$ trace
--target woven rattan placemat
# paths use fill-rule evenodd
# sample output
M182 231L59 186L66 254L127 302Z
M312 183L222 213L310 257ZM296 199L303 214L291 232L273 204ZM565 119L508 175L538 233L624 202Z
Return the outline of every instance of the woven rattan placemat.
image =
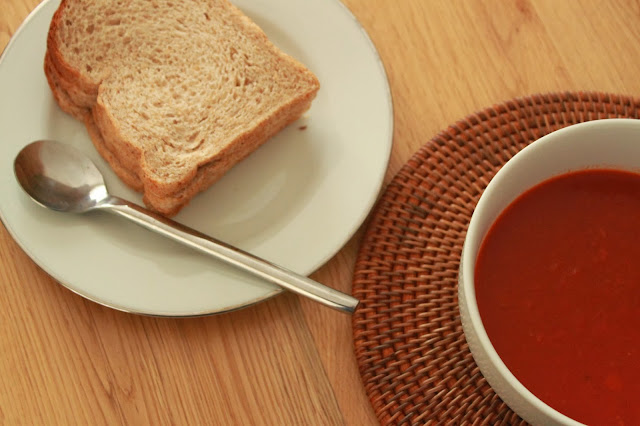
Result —
M389 184L370 217L355 267L353 294L362 301L353 318L353 330L356 355L362 381L378 418L382 424L520 424L525 423L504 404L489 386L474 362L463 335L457 302L457 275L462 247L471 214L484 188L502 165L527 144L556 129L580 122L598 119L620 117L639 118L640 99L599 93L553 93L512 100L472 115L454 124L421 147L402 168Z

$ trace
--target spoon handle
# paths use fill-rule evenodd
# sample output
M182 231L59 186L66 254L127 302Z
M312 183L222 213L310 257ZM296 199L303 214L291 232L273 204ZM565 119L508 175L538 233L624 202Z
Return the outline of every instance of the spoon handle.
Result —
M255 275L281 287L345 313L353 313L359 302L356 298L328 287L315 281L255 256L155 213L128 201L111 195L108 200L102 203L99 207L117 215L124 217L144 227L167 237Z

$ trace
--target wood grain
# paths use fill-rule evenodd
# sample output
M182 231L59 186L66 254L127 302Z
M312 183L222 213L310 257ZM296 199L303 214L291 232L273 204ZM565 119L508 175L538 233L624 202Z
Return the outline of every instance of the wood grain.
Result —
M87 301L56 284L21 251L4 227L0 227L0 295L2 330L0 334L0 424L258 424L363 425L377 422L361 383L353 353L350 318L288 294L244 310L219 316L189 319L165 319L136 316L114 311ZM446 126L476 110L515 97L541 92L585 90L640 95L640 5L637 1L507 0L347 0L343 1L364 26L379 51L389 77L394 105L394 146L386 180L390 179L415 150ZM331 260L312 277L349 292L361 231ZM0 0L0 49L4 48L26 15L39 3L35 0Z

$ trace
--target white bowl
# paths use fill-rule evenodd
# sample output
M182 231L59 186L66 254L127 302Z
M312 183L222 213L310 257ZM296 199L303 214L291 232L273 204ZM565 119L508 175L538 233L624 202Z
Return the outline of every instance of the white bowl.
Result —
M528 189L551 177L571 171L592 168L611 168L634 171L640 170L640 120L626 119L606 119L577 124L551 133L534 142L518 153L503 166L491 181L482 195L470 221L463 249L459 277L459 303L464 333L475 361L490 385L508 406L529 423L544 425L578 425L582 424L560 413L543 402L522 385L508 369L495 350L486 332L479 314L475 293L474 273L476 260L480 245L487 231L503 210L516 198Z

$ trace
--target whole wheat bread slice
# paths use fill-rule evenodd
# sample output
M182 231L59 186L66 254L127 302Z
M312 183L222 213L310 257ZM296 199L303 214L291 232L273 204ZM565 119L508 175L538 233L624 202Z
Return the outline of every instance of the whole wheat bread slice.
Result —
M143 193L146 205L161 213L172 216L195 195L210 185L281 129L297 119L308 109L319 87L317 78L301 64L275 47L252 21L226 0L198 0L176 1L146 0L117 1L103 0L63 0L52 21L48 35L45 71L54 96L61 108L84 122L97 149L124 182Z

